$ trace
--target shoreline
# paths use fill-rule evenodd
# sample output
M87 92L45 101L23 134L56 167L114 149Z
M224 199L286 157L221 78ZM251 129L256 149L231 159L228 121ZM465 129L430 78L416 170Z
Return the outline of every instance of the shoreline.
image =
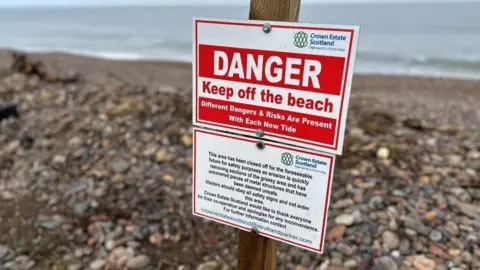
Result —
M106 52L104 56L100 53L75 52L59 50L28 50L13 48L0 47L0 60L4 61L4 55L13 52L19 52L42 59L47 58L70 58L87 59L90 61L101 61L110 62L113 64L133 64L166 65L171 65L191 67L192 63L190 60L172 59L149 58L138 55L138 58L133 58L126 57L122 58L118 57L108 56L110 53ZM460 77L446 75L420 74L399 72L395 74L394 73L378 72L379 73L363 71L358 71L354 73L354 77L381 77L404 78L427 79L445 80L466 81L480 81L480 78L465 76ZM111 55L114 55L118 53L112 52Z
M455 78L429 77L397 75L373 74L369 75L357 74L353 76L352 85L350 107L361 106L365 100L369 100L367 110L386 110L399 115L423 119L441 124L448 124L458 126L470 130L474 130L480 127L480 113L475 109L480 99L480 81ZM144 60L109 60L91 56L82 56L69 53L48 52L40 53L30 53L20 50L0 50L0 72L9 68L12 52L24 53L31 59L43 63L56 73L66 73L73 71L81 76L84 81L106 86L125 83L144 86L160 92L172 92L191 93L192 85L192 76L191 63L172 61Z

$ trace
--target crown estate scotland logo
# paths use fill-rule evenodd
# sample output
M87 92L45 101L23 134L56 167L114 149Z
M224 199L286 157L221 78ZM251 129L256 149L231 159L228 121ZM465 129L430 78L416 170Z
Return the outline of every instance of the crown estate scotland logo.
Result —
M294 45L299 48L303 48L307 46L308 44L308 36L305 32L301 31L296 33L295 32L294 39Z
M293 155L287 152L285 152L281 154L281 162L285 165L289 166L293 164Z

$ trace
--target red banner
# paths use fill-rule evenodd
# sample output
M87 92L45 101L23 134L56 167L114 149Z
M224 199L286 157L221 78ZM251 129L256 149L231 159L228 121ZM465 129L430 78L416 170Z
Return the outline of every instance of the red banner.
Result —
M199 44L199 49L198 53L199 61L199 76L202 77L257 84L291 89L336 95L340 95L345 64L345 58L341 57L305 54L229 47L207 45Z

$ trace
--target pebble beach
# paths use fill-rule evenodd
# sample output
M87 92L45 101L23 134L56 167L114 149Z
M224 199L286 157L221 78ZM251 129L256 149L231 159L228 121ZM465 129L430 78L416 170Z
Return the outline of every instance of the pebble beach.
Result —
M192 216L192 193L192 72L190 63L151 61L117 61L58 53L27 54L22 66L16 65L11 51L3 49L0 53L0 102L17 105L18 116L0 118L0 269L108 270L133 269L190 270L235 270L238 231L233 228ZM328 215L325 253L318 254L280 243L277 249L277 270L344 270L355 269L394 270L439 270L480 269L480 109L480 81L421 77L363 75L354 77L343 154L337 157Z

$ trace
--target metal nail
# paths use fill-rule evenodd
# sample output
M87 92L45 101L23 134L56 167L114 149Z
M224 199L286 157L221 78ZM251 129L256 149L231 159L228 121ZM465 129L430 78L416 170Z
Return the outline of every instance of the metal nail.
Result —
M262 28L263 32L267 33L271 32L271 28L272 28L270 24L269 23L265 23Z

